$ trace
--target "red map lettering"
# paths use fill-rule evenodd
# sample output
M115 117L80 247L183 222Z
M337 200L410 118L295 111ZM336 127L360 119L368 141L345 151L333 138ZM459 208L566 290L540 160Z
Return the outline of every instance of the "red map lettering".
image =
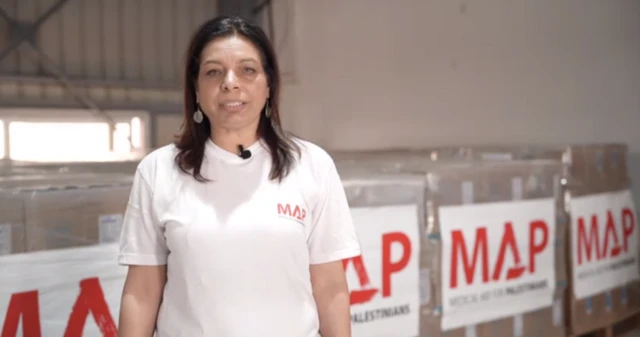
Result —
M304 221L304 220L306 216L306 210L302 207L298 206L294 206L292 211L292 206L289 204L280 204L280 202L277 206L278 214L296 218L297 220Z
M383 249L382 254L382 273L383 297L391 296L391 282L392 274L402 271L409 263L411 255L411 243L409 237L402 233L398 232L383 234L382 241L382 245ZM394 243L399 243L402 247L402 257L396 262L391 261L391 248Z
M497 258L495 265L490 266L489 261L488 228L484 227L477 227L473 239L473 256L469 257L468 243L464 236L462 230L454 230L451 234L452 249L450 265L451 267L449 288L454 289L459 286L459 277L458 272L461 266L464 274L464 284L469 285L474 283L477 270L481 272L481 283L487 283L491 280L496 281L503 279L503 271L507 270L504 279L511 280L522 277L526 272L535 274L536 266L536 257L548 247L549 230L547 224L543 221L536 220L530 223L528 232L529 238L528 243L528 266L525 265L520 252L520 243L516 240L512 222L506 222L503 228ZM514 264L505 268L505 260L508 253L513 258ZM541 236L540 241L536 241L537 236Z
M90 311L101 332L104 337L117 337L117 328L109 311L108 305L105 300L103 291L97 278L90 278L80 282L81 291L75 303L63 337L82 337L83 330Z
M1 337L16 337L20 320L22 316L23 336L36 337L40 337L41 333L39 309L38 296L38 291L36 290L13 294L9 303L2 331Z
M403 233L399 232L385 233L382 237L382 298L392 296L392 275L400 272L405 269L409 262L411 257L411 243L409 237ZM361 290L352 290L350 293L350 301L351 305L367 303L379 292L379 289L370 287L371 283L361 255L353 258L343 260L343 266L346 270L350 261L354 265L358 278ZM396 261L392 261L391 249L394 244L400 244L402 247L402 256Z
M80 281L80 292L73 307L65 330L64 337L82 337L86 321L90 311L101 332L103 337L117 337L117 328L111 315L101 287L98 278L90 278ZM41 337L41 327L40 320L38 291L34 290L29 292L17 293L12 295L8 308L3 327L1 337L17 337L17 333L20 320L22 316L23 337Z
M621 222L620 226L616 226L613 210L608 210L606 214L606 220L604 223L604 236L601 238L599 229L602 224L597 214L592 214L588 221L583 217L578 217L577 222L577 248L578 250L577 255L578 265L592 261L593 259L598 260L619 256L623 252L628 253L629 243L636 225L635 220L635 216L632 210L624 207L621 211Z

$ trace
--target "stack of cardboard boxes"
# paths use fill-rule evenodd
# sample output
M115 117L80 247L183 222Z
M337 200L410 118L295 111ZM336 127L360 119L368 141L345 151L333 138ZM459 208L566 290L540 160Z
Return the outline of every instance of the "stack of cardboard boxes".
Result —
M622 145L584 145L553 147L478 146L429 149L332 153L344 185L363 250L361 257L344 261L351 293L353 332L356 337L386 336L403 337L428 336L455 337L557 337L582 334L614 323L640 311L640 287L638 271L638 216L633 206L626 161L627 149ZM63 249L117 242L136 163L111 164L0 168L0 255Z
M615 323L638 312L640 308L640 289L638 281L638 243L637 214L634 209L626 163L627 146L606 144L559 147L506 147L488 146L367 152L342 152L333 154L339 168L343 171L363 170L387 173L416 173L424 175L424 204L418 216L426 218L421 223L421 277L427 277L431 290L422 292L431 294L418 315L420 336L558 336L583 334ZM546 239L552 239L552 261L541 251L543 226L531 227L537 221L545 222L555 232ZM542 281L546 274L550 293L543 291ZM534 297L518 296L517 284L523 293L530 291ZM517 230L515 226L529 226L529 236L524 229ZM549 218L547 207L553 205L553 217ZM535 305L535 295L546 299ZM535 272L530 263L537 263ZM459 285L466 280L466 287Z
M371 176L374 171L392 176L396 174L411 174L422 179L422 197L417 198L419 234L414 243L420 246L418 259L420 268L420 309L412 313L416 332L406 336L536 336L563 337L565 332L562 311L562 301L566 284L566 271L563 245L566 226L560 186L562 170L561 163L549 160L514 161L496 162L477 160L451 160L433 161L431 156L396 151L369 155L361 153L335 155L340 172L361 170L361 177ZM532 253L528 248L529 231L538 236L534 246L539 251ZM521 275L509 275L508 269L522 266ZM505 282L507 278L520 278L515 286ZM403 194L386 192L386 199ZM359 228L359 235L363 236L367 229ZM388 318L388 325L396 326L392 318ZM362 253L366 262L369 252ZM508 221L510 228L505 232L505 225ZM463 265L452 266L457 261Z

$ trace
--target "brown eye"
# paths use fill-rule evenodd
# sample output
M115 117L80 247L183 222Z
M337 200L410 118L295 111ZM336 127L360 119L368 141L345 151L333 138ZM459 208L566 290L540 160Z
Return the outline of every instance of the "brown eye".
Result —
M221 71L217 69L210 69L212 70L208 70L206 73L207 76L215 76L221 74Z

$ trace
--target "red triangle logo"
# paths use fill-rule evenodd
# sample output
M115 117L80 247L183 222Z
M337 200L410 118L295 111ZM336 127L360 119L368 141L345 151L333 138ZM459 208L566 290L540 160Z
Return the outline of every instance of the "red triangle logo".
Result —
M362 255L358 255L360 256L343 260L343 266L346 271L350 261L352 262L356 271L359 281L362 290L354 290L350 292L350 305L359 304L363 304L369 302L373 297L379 290L376 288L370 288L370 280L366 269L362 259ZM364 289L369 288L371 289Z

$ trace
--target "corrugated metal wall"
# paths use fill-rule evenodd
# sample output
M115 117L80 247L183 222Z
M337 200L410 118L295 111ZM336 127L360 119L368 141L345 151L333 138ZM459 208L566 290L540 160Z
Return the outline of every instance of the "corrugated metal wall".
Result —
M216 15L217 1L213 0L70 0L42 24L35 37L35 43L61 71L69 77L74 86L88 91L89 95L98 102L103 102L107 108L128 107L170 110L179 105L180 95L176 89L181 85L180 75L185 47L192 32L200 23ZM0 62L0 95L3 105L63 106L71 101L71 96L58 82L48 77L47 69L39 63L29 47L23 44L19 50L14 51ZM0 0L0 7L14 19L26 23L32 23L59 0ZM0 53L9 43L10 25L0 18Z

